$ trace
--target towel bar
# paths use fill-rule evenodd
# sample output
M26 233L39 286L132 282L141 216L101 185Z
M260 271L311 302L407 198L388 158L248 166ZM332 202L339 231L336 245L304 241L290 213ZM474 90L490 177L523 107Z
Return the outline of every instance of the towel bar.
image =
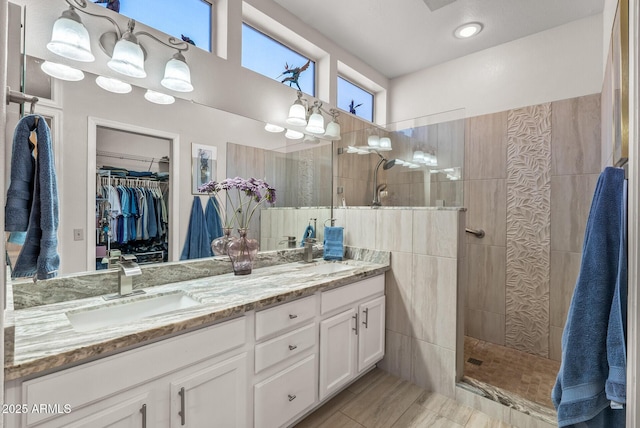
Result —
M468 233L472 234L478 238L482 238L486 235L485 234L484 230L480 229L471 229L467 228L464 230Z

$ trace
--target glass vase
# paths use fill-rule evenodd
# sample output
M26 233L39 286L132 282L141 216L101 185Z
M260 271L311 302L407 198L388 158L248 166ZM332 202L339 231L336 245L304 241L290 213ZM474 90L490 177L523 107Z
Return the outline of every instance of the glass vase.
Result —
M239 237L232 237L228 247L228 254L231 260L233 267L234 275L246 275L251 273L253 264L259 248L259 242L255 239L247 238L247 229L238 229Z
M226 256L227 254L228 246L232 238L231 237L232 228L223 228L223 236L219 237L215 239L211 242L211 248L215 256Z

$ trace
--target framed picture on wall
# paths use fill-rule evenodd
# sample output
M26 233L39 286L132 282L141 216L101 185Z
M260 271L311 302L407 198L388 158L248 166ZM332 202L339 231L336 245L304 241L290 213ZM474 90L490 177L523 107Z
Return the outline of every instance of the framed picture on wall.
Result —
M192 143L192 195L202 194L197 188L209 182L209 181L216 180L217 172L217 148L214 146L203 145Z

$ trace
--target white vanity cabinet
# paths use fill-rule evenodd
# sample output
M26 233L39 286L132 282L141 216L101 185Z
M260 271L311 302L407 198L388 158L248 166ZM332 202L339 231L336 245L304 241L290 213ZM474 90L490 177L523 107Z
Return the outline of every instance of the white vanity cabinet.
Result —
M363 371L371 367L384 356L385 336L385 311L384 276L381 275L329 291L321 294L321 306L322 320L320 324L319 395L320 401L338 391Z

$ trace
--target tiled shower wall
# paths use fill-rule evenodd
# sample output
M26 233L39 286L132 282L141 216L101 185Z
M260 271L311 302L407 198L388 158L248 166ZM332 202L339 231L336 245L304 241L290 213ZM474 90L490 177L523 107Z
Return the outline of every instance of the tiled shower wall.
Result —
M557 360L560 360L560 340L580 263L584 231L595 184L601 169L600 112L600 94L571 99L468 119L465 134L465 205L467 209L467 227L484 229L487 235L482 239L467 235L468 281L465 326L466 335Z

